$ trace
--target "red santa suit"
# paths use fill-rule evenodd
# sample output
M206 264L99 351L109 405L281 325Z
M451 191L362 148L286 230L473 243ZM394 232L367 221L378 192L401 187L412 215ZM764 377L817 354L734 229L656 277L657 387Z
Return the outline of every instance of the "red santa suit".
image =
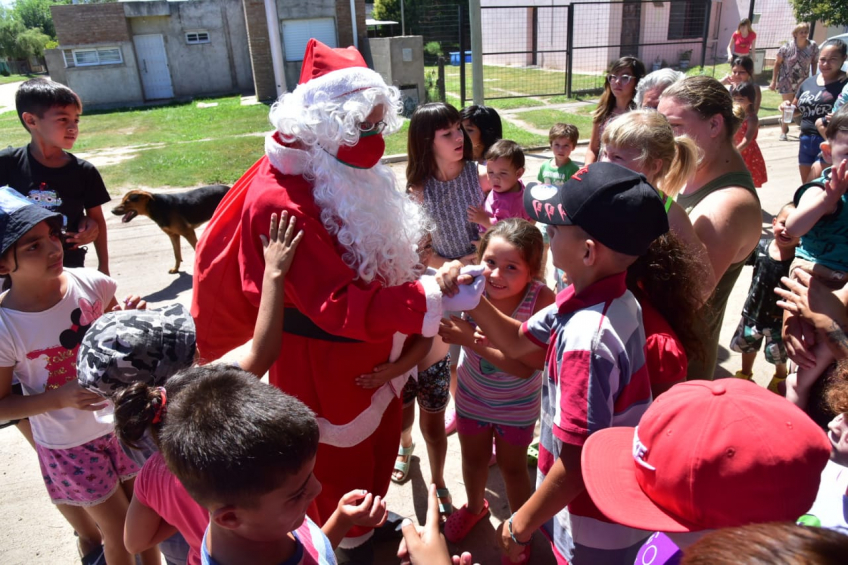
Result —
M282 353L269 372L270 383L302 400L317 414L322 435L314 473L324 487L316 502L318 523L322 523L333 513L342 495L354 489L365 489L381 497L387 493L401 431L401 409L397 381L374 390L358 386L354 379L399 354L402 342L397 333L435 335L441 316L441 294L435 281L428 278L387 287L379 278L366 283L342 258L346 250L326 229L313 196L313 184L303 176L311 153L283 142L279 132L266 140L266 155L250 168L225 197L197 245L192 310L196 321L198 350L205 361L211 361L251 338L257 314L265 265L260 235L266 235L271 214L284 210L297 219L297 229L304 233L285 283L285 317ZM323 48L320 56L334 64L333 54L343 50L331 50L311 40L303 70L312 72L318 58L309 51ZM352 55L357 68L366 66L358 53L344 49L342 65L349 67ZM355 528L348 534L353 546L370 534L367 529ZM370 74L362 81L375 80Z

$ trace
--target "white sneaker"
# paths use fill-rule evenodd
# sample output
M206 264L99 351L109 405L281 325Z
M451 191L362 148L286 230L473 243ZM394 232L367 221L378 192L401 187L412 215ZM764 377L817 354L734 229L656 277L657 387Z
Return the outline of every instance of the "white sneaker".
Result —
M788 138L786 133L781 133L779 137L779 141L788 141Z

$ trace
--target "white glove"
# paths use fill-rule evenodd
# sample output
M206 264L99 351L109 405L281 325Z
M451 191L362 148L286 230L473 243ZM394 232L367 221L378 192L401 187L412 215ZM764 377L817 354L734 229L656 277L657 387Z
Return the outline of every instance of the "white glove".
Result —
M485 267L481 265L468 265L461 269L460 274L474 277L473 283L467 284L458 284L459 292L455 295L450 297L442 295L442 305L443 311L466 311L474 309L479 303L481 297L485 286L485 278L483 274Z

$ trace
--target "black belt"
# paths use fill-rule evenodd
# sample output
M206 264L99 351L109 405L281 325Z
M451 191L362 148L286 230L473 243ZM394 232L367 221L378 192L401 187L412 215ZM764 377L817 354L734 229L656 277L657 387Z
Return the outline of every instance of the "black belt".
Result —
M290 334L312 339L332 342L349 343L362 343L359 340L338 336L328 333L315 324L311 319L294 307L286 307L284 310L284 316L283 331Z

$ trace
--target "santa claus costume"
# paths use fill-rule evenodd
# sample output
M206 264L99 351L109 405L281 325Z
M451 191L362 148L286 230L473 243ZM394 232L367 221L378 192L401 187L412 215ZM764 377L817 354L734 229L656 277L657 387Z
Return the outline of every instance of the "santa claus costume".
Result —
M381 130L391 133L399 128L399 93L369 68L355 49L332 49L312 39L308 44L298 87L275 103L269 116L277 131L266 139L266 154L243 175L220 205L197 245L192 313L196 320L198 349L203 360L211 361L251 338L260 297L264 263L260 234L266 234L271 214L287 210L304 234L285 282L285 317L282 353L270 372L270 383L305 402L318 415L321 437L314 474L323 484L315 518L320 524L330 516L344 492L361 488L383 497L387 492L401 430L400 379L375 390L360 388L354 379L401 353L402 334L435 335L441 315L443 298L433 278L421 278L416 246L424 232L425 220L419 207L398 190L393 172L379 161L385 149ZM341 547L355 547L370 537L371 531L354 527Z

